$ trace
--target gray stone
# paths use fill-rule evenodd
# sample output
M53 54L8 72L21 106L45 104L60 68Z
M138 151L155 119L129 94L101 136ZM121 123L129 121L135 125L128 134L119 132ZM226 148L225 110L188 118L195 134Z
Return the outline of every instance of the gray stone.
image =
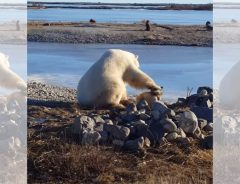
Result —
M140 150L143 150L145 145L145 141L144 137L140 137L140 138L133 140L129 140L125 142L124 147L125 149L131 151L136 152Z
M72 134L83 134L81 133L85 130L88 131L92 131L95 125L95 123L93 119L87 116L82 116L80 117L76 117L73 124L71 125L69 129Z
M166 136L166 138L169 142L170 141L176 140L179 136L177 132L170 132L172 133L168 133Z
M160 120L160 122L158 123L162 124L163 127L165 132L170 133L168 132L173 132L177 130L177 126L176 125L171 119L168 118Z
M140 119L145 121L150 119L152 117L147 114L143 113L141 113L139 117L140 117Z
M213 109L211 108L196 106L194 107L193 108L192 106L191 111L195 113L195 114L198 118L205 119L209 122L213 122Z
M198 125L201 130L205 128L204 127L208 124L207 121L208 120L202 119L199 118L198 121Z
M132 113L138 110L137 109L137 108L135 104L134 103L130 103L132 104L129 104L126 108L127 113Z
M201 131L199 127L198 126L194 133L194 137L198 139L203 139L204 137L204 136Z
M81 143L83 144L81 145L93 145L98 144L100 139L101 139L101 136L98 132L94 131L89 131L91 132L84 131L83 134Z
M205 131L213 131L213 123L208 123L204 128Z
M197 128L198 126L198 120L196 116L193 112L189 111L185 111L187 112L184 112L178 115L180 116L177 116L178 124L178 125L185 133L189 133L193 134Z
M122 140L126 140L128 137L130 133L130 129L128 128L127 127L114 125L104 124L104 131L106 131L115 139Z
M96 124L97 123L102 123L102 124L106 122L99 116L97 116L93 117L93 118Z
M213 149L213 135L208 135L210 136L206 136L203 140L203 144L204 148L209 149Z
M113 125L113 124L112 120L108 119L106 119L105 122L105 124Z
M160 112L161 115L166 109L167 111L168 107L161 101L156 101L158 102L154 102L152 105L152 110L155 111L155 110Z
M148 135L148 126L145 122L140 120L140 121L134 123L133 125L134 129L133 134L134 137L142 137L140 136L147 137Z
M157 110L153 110L155 111L151 111L153 112L151 113L153 117L153 119L157 121L158 120L160 119L160 112Z
M151 146L152 145L157 143L158 144L161 139L164 135L165 132L163 126L158 122L152 122L149 126L150 135L149 133L148 137L151 142Z
M203 91L201 90L206 90L208 94L213 93L213 89L209 87L205 86L201 87L199 87L197 91L197 94L199 94Z
M123 122L127 123L139 120L139 116L135 114L125 114L121 115L121 118Z
M137 103L137 109L139 110L143 109L148 110L149 108L148 104L146 100L143 99L141 100Z
M107 142L109 137L108 132L104 131L100 131L99 133L101 136L101 137L100 141L105 142Z
M112 141L112 144L115 146L121 147L124 146L124 141L115 139Z
M177 132L180 137L185 138L186 136L185 132L180 128L177 128L176 132Z

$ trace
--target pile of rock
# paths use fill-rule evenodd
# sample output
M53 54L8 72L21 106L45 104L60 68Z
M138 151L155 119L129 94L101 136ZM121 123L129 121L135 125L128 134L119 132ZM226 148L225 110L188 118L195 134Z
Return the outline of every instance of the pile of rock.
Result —
M137 151L142 150L146 147L160 145L164 142L169 141L167 142L178 141L188 143L193 139L197 139L201 141L206 148L212 148L212 139L213 123L208 119L204 119L201 115L195 108L199 108L198 110L202 108L212 109L212 100L211 92L206 91L208 88L199 88L198 93L189 97L186 99L181 99L188 106L182 110L176 109L176 104L183 103L179 101L175 104L175 109L169 107L173 107L173 105L168 106L161 101L155 101L150 105L144 100L142 100L137 103L132 103L127 106L125 110L120 112L113 110L109 113L101 115L91 113L87 116L76 117L74 123L69 127L66 130L67 135L73 135L84 145L104 144L109 143L124 150Z

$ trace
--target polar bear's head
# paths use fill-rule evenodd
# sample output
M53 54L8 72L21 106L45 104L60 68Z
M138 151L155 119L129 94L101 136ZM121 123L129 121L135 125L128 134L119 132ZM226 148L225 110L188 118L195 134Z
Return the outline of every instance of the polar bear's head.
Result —
M5 54L0 53L0 67L4 67L9 68L8 56L4 55Z

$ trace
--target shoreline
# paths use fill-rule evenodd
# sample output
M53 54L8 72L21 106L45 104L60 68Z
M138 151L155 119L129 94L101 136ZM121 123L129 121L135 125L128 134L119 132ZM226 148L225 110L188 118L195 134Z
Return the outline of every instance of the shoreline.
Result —
M76 2L30 2L32 1L28 2L28 9L46 9L50 8L75 9L134 9L155 10L186 10L207 11L212 11L213 9L213 4L210 3L206 4L185 4L165 3L99 3Z
M72 22L67 22L63 23L55 22L38 22L32 21L28 23L28 41L33 42L42 42L65 43L72 43L76 44L80 43L89 44L93 43L114 44L131 44L154 45L168 45L185 46L189 46L212 47L213 43L213 36L212 31L207 31L204 25L169 25L151 24L151 31L145 31L145 27L144 23L123 24L121 23L98 23L78 22L80 23Z

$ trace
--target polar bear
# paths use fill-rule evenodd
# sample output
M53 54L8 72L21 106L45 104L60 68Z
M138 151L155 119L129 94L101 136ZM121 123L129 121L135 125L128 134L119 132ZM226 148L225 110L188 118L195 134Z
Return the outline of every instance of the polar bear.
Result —
M240 107L240 86L239 86L237 81L240 79L240 61L234 65L226 75L225 75L220 84L219 91L219 95L220 103L224 106L229 108L233 108Z
M1 53L0 54L0 87L6 88L9 89L19 89L23 91L25 91L27 86L26 85L25 81L22 79L15 73L10 69L10 65L8 61L8 57L5 55Z
M152 91L161 91L161 87L156 84L150 77L139 69L138 57L132 53L125 51L117 49L110 49L104 53L102 57L86 72L80 80L77 89L77 98L80 106L93 107L106 107L111 106L115 107L124 108L123 102L127 100L126 83L135 88L142 89L146 88Z

